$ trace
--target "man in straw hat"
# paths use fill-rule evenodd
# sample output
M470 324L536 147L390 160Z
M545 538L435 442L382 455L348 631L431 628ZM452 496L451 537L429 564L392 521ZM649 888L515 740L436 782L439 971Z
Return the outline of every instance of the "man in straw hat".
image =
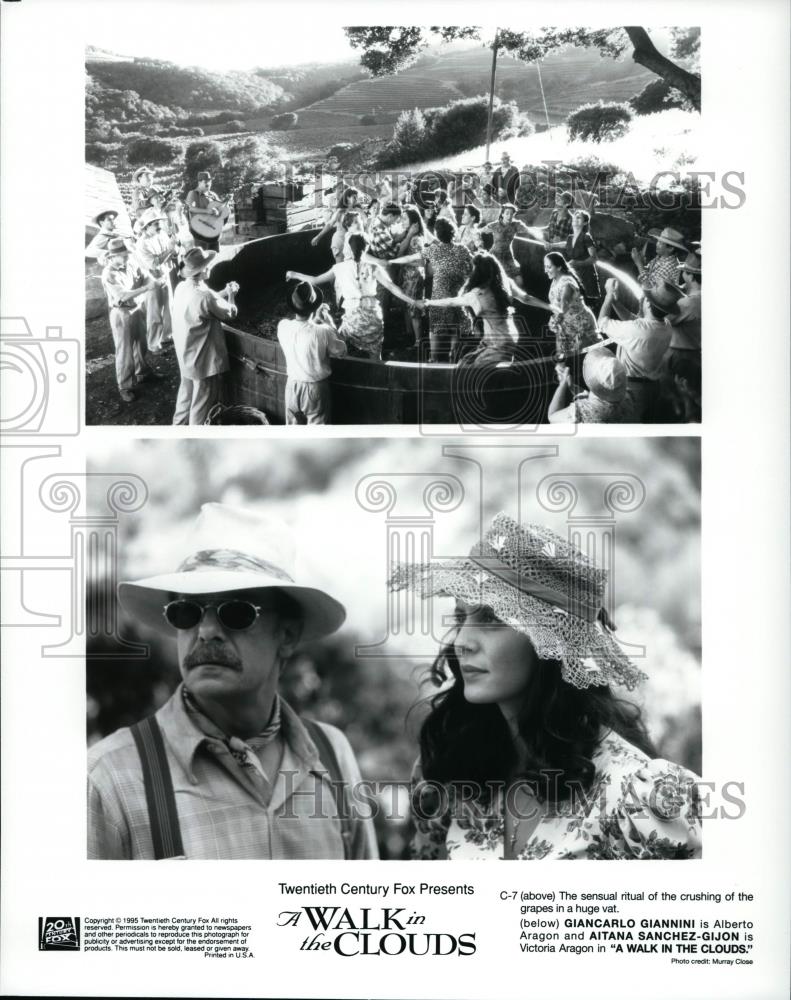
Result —
M168 222L166 216L156 208L149 208L140 216L141 235L135 247L135 254L141 266L141 270L151 279L152 285L146 299L147 339L149 351L155 354L161 353L165 342L172 339L171 308L171 289L170 272L175 266L176 246L162 227Z
M180 369L181 379L173 420L174 424L204 424L212 407L219 401L220 375L229 369L229 360L221 321L235 317L237 313L234 298L239 285L232 281L219 293L209 288L205 281L210 265L217 255L216 251L207 251L199 247L194 247L186 253L181 266L183 281L177 285L173 298L173 337Z
M677 250L686 252L686 247L683 241L683 234L671 227L667 227L660 231L655 229L649 230L648 239L656 242L656 256L646 264L644 247L642 252L636 248L632 248L631 255L633 260L638 269L638 279L643 288L656 288L663 280L672 282L676 281L676 270L678 265Z
M293 575L294 547L285 525L252 511L210 502L201 508L187 552L177 571L118 585L119 603L135 622L175 639L181 684L155 715L132 729L124 727L92 747L89 753L88 858L117 859L308 859L375 858L377 854L372 822L352 812L349 789L361 780L355 756L344 735L331 725L302 721L277 692L280 669L299 644L335 633L345 619L345 607L321 589Z
M644 290L639 313L634 314L618 300L618 281L610 277L605 284L606 294L599 315L598 329L608 338L617 343L617 356L626 369L628 389L635 422L656 422L659 397L659 388L664 359L670 344L672 330L666 320L677 313L681 290L675 285L663 280L657 288ZM619 319L611 318L612 310L618 315Z
M107 246L111 240L118 236L117 225L118 209L110 207L105 207L92 218L92 223L98 227L98 231L91 239L85 249L85 256L90 257L95 257L100 264L104 264Z
M628 381L625 367L608 349L597 347L587 352L584 357L582 372L587 391L574 396L570 369L565 365L556 366L559 384L548 409L548 422L553 423L629 423L634 417L628 401L627 390Z
M301 281L287 293L287 304L296 315L296 319L282 319L278 324L277 337L286 358L287 378L285 393L286 423L291 424L327 424L331 422L331 406L329 378L331 373L330 358L344 356L347 352L346 343L338 336L329 308L323 301L322 290L305 281Z
M105 250L105 264L101 278L109 307L109 320L115 347L115 360L117 384L122 401L128 404L135 399L134 384L138 381L142 381L153 374L148 362L145 316L141 304L141 298L149 293L153 283L146 279L135 264L130 263L128 245L120 236L110 239Z

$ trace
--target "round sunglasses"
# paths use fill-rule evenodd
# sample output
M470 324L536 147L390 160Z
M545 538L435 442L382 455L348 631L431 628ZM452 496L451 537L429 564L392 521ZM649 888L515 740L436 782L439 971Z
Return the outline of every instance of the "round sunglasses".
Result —
M177 630L186 630L194 628L201 622L207 609L211 608L215 609L219 625L230 631L242 631L250 629L255 623L260 614L273 609L258 606L250 602L236 599L218 603L200 603L196 601L182 599L170 602L163 607L163 615L169 624Z

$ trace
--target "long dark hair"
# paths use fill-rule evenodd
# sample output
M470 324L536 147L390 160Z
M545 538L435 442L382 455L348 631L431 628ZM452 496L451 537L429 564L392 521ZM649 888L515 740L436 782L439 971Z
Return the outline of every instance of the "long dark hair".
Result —
M423 218L420 212L415 207L405 207L404 212L408 221L408 227L410 228L414 225L418 227L418 235L425 238L426 232L426 226Z
M537 799L554 804L590 788L596 772L592 757L604 731L614 731L653 759L657 754L643 722L640 707L616 697L608 686L579 689L562 680L560 661L536 658L518 721L519 734L527 749L527 764L519 777L533 786ZM443 646L426 679L444 688L430 700L431 710L421 728L419 739L423 779L445 785L472 785L479 790L479 798L485 801L492 783L506 785L517 763L516 749L506 720L496 704L472 704L464 698L464 684L454 645ZM448 669L454 681L448 688Z
M557 251L551 251L545 255L545 260L550 260L553 265L559 268L564 275L569 275L574 281L580 293L584 295L584 289L578 276L572 269L563 254Z
M492 254L485 252L478 252L473 256L472 271L465 284L463 291L469 291L476 288L488 288L494 296L498 312L506 313L512 303L512 297L507 288L504 271L500 263Z

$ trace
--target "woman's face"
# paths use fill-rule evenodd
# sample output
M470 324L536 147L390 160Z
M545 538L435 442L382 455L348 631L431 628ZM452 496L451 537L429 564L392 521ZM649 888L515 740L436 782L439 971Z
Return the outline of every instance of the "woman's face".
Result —
M502 214L502 222L507 225L510 224L513 219L514 214L513 209L505 209Z
M544 270L546 275L551 279L553 279L559 275L561 269L555 264L547 256L544 260Z
M416 235L411 239L410 244L410 249L412 253L418 253L422 252L423 248L423 240L420 235Z
M459 629L453 643L461 670L465 700L475 704L496 704L512 713L521 707L537 659L533 646L527 637L499 621L490 609L483 606L469 605L457 600L456 611Z
M572 213L572 222L573 226L576 230L580 230L584 228L586 221L585 217L580 211Z

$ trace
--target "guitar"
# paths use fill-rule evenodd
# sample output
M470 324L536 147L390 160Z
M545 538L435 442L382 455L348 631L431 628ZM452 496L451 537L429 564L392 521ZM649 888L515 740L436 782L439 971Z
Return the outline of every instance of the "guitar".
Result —
M193 214L190 209L189 225L194 234L202 238L210 240L219 238L230 215L230 202L232 195L221 201L212 202L209 207L216 208L218 215Z

